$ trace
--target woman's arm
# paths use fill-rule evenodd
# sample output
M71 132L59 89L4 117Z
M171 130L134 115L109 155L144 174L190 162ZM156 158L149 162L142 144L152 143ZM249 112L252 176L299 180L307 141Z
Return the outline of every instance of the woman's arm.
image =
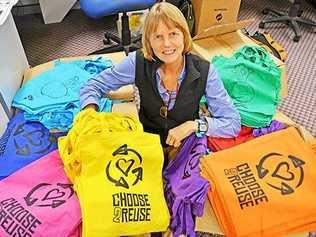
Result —
M99 104L99 99L103 96L107 94L111 91L116 90L125 85L132 84L135 82L135 76L136 52L132 52L118 64L117 64L110 68L106 69L96 76L88 80L88 82L81 88L80 92L80 96L81 110L89 105L93 105L96 109Z
M210 65L207 82L205 93L206 100L208 107L209 112L211 113L212 117L205 117L208 123L208 130L205 135L212 136L228 138L231 137L236 137L239 133L241 126L239 113L234 106L231 99L223 85L222 81L219 78L218 74L212 65Z
M240 116L233 104L223 85L222 81L219 78L217 73L212 65L210 65L205 92L206 101L208 106L208 109L212 116L213 117L204 117L208 125L208 129L206 135L210 136L225 137L225 138L237 136L240 130L241 125L240 122ZM176 127L169 130L168 135L166 140L166 144L176 147L180 146L182 140L188 136L193 132L198 132L198 121L187 121Z

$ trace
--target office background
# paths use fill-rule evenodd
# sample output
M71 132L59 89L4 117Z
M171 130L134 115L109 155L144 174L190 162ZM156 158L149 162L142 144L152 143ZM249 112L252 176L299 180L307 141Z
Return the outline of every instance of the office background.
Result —
M116 32L116 26L115 17L112 16L97 20L91 19L86 16L79 10L71 10L61 23L44 25L41 14L22 15L20 11L25 11L27 7L20 7L14 10L21 16L15 16L15 21L29 62L32 67L60 57L79 56L85 55L103 47L102 39L104 30ZM294 43L292 39L294 34L290 28L280 23L268 25L263 31L271 33L275 40L281 44L286 50L288 54L288 58L286 62L288 75L288 83L289 89L287 98L283 100L278 108L296 122L302 125L316 137L316 28L312 29L306 27L302 27L302 35L301 39L298 43ZM263 18L262 9L267 6L280 10L287 9L291 3L286 0L244 0L241 4L239 15L239 19L247 19L254 18L254 21L247 29L251 34L258 30L259 21ZM304 1L303 6L303 16L312 20L316 21L316 9L310 4Z

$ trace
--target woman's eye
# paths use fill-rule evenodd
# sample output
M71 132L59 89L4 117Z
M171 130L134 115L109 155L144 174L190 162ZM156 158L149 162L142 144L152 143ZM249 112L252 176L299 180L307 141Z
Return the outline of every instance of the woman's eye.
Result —
M160 35L156 35L155 38L157 39L161 39L162 36Z
M172 32L171 35L173 36L177 35L177 32Z

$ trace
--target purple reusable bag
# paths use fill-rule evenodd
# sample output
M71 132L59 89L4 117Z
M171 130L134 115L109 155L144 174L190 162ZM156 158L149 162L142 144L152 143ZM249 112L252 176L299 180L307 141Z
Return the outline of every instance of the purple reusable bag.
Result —
M287 126L287 125L283 123L276 120L272 120L272 121L269 126L262 128L260 128L254 129L252 133L254 137L257 137L265 135L279 130L285 129Z
M185 139L178 154L169 164L166 168L163 174L165 181L164 189L170 213L172 217L170 227L175 237L177 237L183 234L191 237L195 236L194 228L195 226L195 216L203 216L204 205L206 198L209 185L208 181L200 176L199 161L201 156L205 155L207 150L207 142L206 137L198 138L193 134Z

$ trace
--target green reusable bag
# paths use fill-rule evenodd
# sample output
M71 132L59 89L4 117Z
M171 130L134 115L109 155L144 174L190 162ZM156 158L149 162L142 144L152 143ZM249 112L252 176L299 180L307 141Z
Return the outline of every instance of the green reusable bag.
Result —
M256 46L244 46L235 52L233 56L229 58L222 56L215 56L212 61L219 74L220 78L223 82L224 86L231 97L235 105L241 116L241 124L251 127L265 127L270 123L276 110L276 108L280 100L279 91L280 93L280 82L281 70L279 69L271 58L268 52L264 48Z

